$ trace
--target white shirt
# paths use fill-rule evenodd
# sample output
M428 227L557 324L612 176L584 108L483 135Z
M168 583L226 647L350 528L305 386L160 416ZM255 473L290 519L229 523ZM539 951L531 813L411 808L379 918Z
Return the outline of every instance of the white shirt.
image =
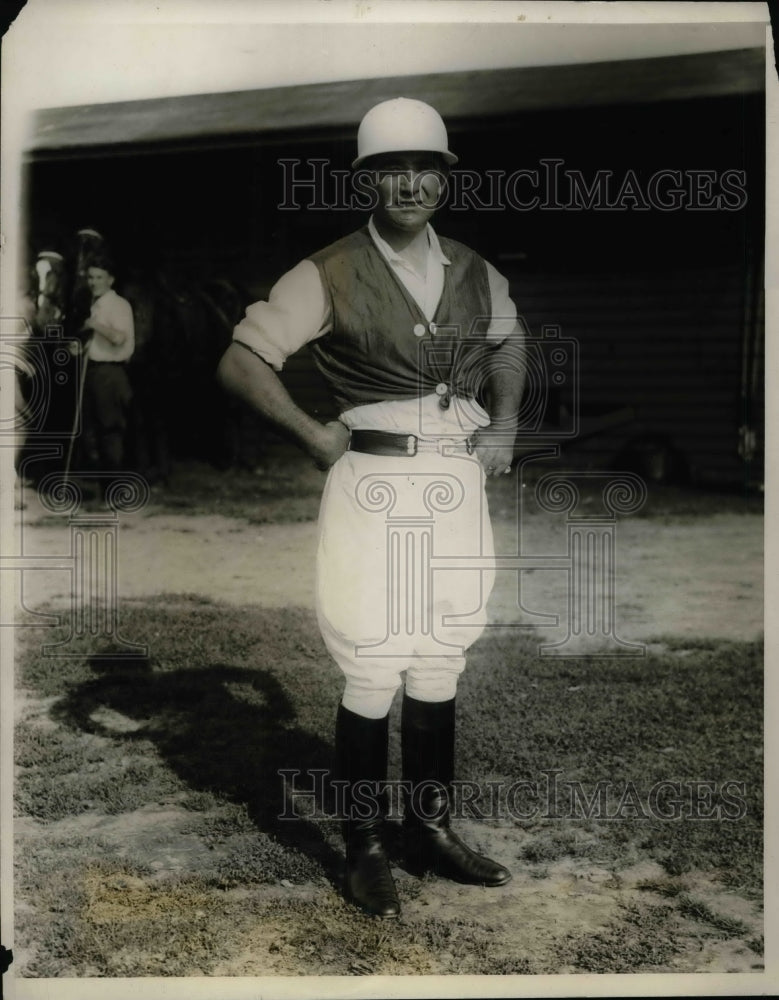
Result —
M437 237L431 226L427 226L428 247L425 271L421 274L407 258L393 249L379 234L371 217L367 226L374 243L416 302L428 320L432 320L443 291L444 281L444 267L451 264L450 260L444 255Z
M91 303L90 319L94 322L124 332L126 336L122 345L115 345L94 329L88 351L88 358L93 361L104 361L123 362L130 358L134 349L134 324L132 308L128 301L116 293L112 288Z
M234 330L233 339L240 341L253 350L277 371L281 371L287 358L305 345L329 332L332 324L329 302L316 264L305 259L283 275L270 291L268 302L260 301L249 306L243 319ZM452 399L449 409L442 411L437 394L419 398L385 401L349 408L340 417L349 428L374 429L434 436L441 435L466 436L479 426L486 426L490 421L483 408L471 400ZM371 217L368 224L369 233L377 248L429 320L433 318L443 290L445 267L450 265L431 226L427 225L428 247L426 274L420 274L407 259L392 249L379 235ZM492 319L486 335L488 341L501 342L512 333L516 324L516 309L508 293L508 281L493 267L485 261L492 304Z

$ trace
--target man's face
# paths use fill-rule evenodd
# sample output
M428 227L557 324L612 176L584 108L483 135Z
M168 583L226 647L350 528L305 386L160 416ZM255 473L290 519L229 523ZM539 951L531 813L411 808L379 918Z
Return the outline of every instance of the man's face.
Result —
M444 183L440 162L434 154L419 152L403 152L382 155L368 167L374 176L378 202L375 212L377 220L393 228L406 232L415 233L423 230L439 205Z
M87 271L87 283L93 298L98 298L106 292L113 286L114 280L113 276L109 272L102 268L98 267L89 267Z

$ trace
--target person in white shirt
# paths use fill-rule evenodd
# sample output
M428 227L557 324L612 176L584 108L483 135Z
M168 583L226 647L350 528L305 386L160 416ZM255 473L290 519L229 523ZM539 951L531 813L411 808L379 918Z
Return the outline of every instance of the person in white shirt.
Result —
M83 408L83 430L87 460L102 471L115 472L123 468L124 460L124 439L132 393L125 365L134 351L134 322L131 304L113 290L115 278L113 266L107 258L96 258L87 269L87 283L92 296L91 310L82 327L82 333L88 336L86 351L88 360L85 378Z
M467 649L486 625L485 605L495 577L488 565L494 553L483 480L510 470L523 382L515 361L520 330L506 280L476 253L459 243L438 236L430 225L447 171L457 159L449 150L445 125L436 111L423 102L401 98L375 105L361 121L355 168L369 170L376 202L367 226L304 260L277 281L266 302L251 304L219 366L219 381L297 441L328 474L321 505L317 559L317 615L325 644L347 679L336 722L337 777L345 784L346 895L369 914L394 917L401 910L382 839L386 802L380 791L387 772L388 711L405 673L401 726L406 860L410 872L430 870L463 883L500 886L510 879L509 870L469 849L450 828L450 798L454 767L455 693ZM295 405L276 375L288 356L308 342L341 414L324 426ZM420 570L423 547L453 563L444 573ZM423 527L392 536L391 512ZM481 559L479 567L468 569L468 558Z

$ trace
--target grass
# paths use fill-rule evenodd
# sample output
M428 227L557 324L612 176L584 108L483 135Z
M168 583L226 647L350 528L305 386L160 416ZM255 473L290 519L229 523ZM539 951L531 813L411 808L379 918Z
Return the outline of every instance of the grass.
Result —
M674 967L692 934L760 941L756 929L700 899L684 880L691 871L748 900L760 900L762 880L761 644L689 641L640 658L540 659L532 642L508 630L491 631L474 647L458 695L458 778L499 783L499 815L484 820L485 829L514 835L514 870L536 888L567 863L611 874L601 891L614 893L616 909L594 930L549 927L535 950L517 948L523 932L500 909L423 907L436 885L401 876L404 919L389 926L364 917L340 899L340 840L335 822L325 819L278 820L284 803L278 768L328 768L332 757L332 725L341 690L341 676L324 651L313 613L300 609L237 608L183 596L122 604L122 634L150 646L148 660L120 661L98 637L83 641L83 657L59 660L41 656L38 630L20 632L17 681L34 698L52 700L17 721L16 809L22 825L16 855L19 947L30 950L26 976L218 975L239 965L243 974L493 973L657 971ZM733 807L721 784L728 780L744 783L738 817L713 821L693 819L689 782L711 782L713 790L696 801L722 814ZM680 782L682 809L676 820L641 814L659 781ZM652 863L666 871L628 893L619 876L633 865ZM573 810L570 790L575 782L592 802L601 782L607 815ZM397 776L399 745L393 717L390 773ZM509 800L505 790L521 778L532 791ZM557 796L549 803L545 783L557 772Z
M593 934L571 935L561 946L561 960L574 971L597 973L625 973L663 971L671 958L681 950L682 945L677 934L678 922L671 906L628 905L624 907L619 919L610 921L603 930Z
M95 809L107 815L117 815L161 799L184 788L155 756L149 744L129 745L129 752L117 754L102 746L101 742L88 737L82 738L71 732L61 730L44 734L29 724L19 723L15 732L18 770L16 785L16 807L25 815L49 822Z
M474 769L463 778L485 773L531 779L539 791L516 804L525 814L540 803L542 812L547 808L545 773L560 769L559 819L546 820L544 826L570 831L572 810L570 784L578 781L591 801L599 782L606 782L605 810L611 818L593 820L606 853L624 852L623 835L676 875L692 867L714 868L726 874L730 884L758 894L761 882L762 770L761 765L762 647L758 644L720 642L715 649L695 647L681 661L673 654L651 654L644 658L592 658L562 661L532 656L530 645L523 649L510 634L483 644L473 656L474 666L462 676L461 720L469 733L466 760L472 760ZM637 792L637 800L647 813L651 790L664 781L681 782L680 811L738 815L743 807L745 815L732 821L676 820L631 815L634 810L618 808L630 781ZM744 783L744 805L730 810L724 799L723 781ZM657 799L669 815L674 815L673 802ZM689 782L711 782L712 794ZM537 822L523 822L525 830L541 829ZM505 736L494 740L497 725Z
M685 882L666 878L661 879L646 879L639 882L637 888L643 891L653 892L667 898L677 897L686 891Z
M706 903L687 894L682 894L679 899L679 911L684 915L709 924L728 938L743 936L748 933L748 928L742 921L716 913Z

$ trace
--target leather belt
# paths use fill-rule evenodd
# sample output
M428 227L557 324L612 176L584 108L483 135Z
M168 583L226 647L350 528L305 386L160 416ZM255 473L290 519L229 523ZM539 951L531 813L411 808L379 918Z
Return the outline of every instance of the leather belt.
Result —
M449 437L429 438L421 438L416 435L401 434L372 430L364 430L356 429L351 432L349 450L357 452L379 455L412 457L421 452L437 452L441 454L460 451L469 454L473 453L473 445L470 439Z

